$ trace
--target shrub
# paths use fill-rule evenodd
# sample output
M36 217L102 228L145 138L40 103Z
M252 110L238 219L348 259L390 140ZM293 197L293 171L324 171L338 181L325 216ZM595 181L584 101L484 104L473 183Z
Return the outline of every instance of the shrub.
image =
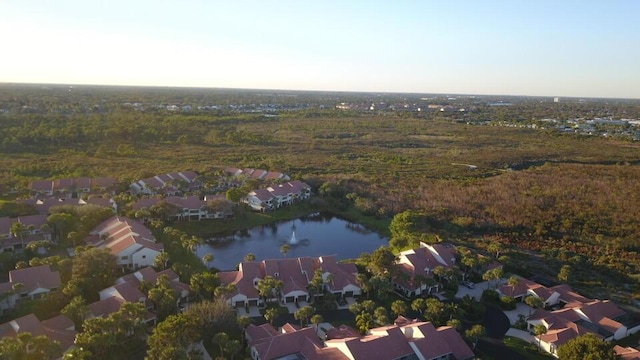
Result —
M505 296L500 299L501 306L503 310L512 310L516 309L516 302L514 298L507 296Z

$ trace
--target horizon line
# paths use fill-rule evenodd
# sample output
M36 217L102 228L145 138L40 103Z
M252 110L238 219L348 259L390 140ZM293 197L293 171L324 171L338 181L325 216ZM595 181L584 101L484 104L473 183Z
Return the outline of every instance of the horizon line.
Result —
M444 92L386 91L348 90L329 90L307 89L267 88L222 87L210 86L165 85L114 84L74 83L21 82L7 81L0 81L0 86L11 85L50 86L72 86L115 87L144 88L179 89L200 89L223 90L257 91L300 92L333 93L370 94L425 95L445 95L468 96L501 97L544 98L587 99L633 100L640 100L640 98L626 97L609 97L562 95L535 95L513 94L483 94Z

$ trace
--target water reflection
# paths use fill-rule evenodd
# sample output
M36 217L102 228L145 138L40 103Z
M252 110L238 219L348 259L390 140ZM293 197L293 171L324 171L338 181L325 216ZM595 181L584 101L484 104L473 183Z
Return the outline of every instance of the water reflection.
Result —
M209 265L224 270L235 269L247 253L255 253L257 261L284 257L280 247L285 244L289 245L289 249L286 253L286 257L316 256L325 255L337 255L338 259L354 258L359 256L362 252L370 252L388 243L388 239L368 230L361 225L340 219L329 213L315 213L295 220L266 225L242 231L222 237L209 239L208 243L199 247L197 252L199 257L211 252L215 258Z

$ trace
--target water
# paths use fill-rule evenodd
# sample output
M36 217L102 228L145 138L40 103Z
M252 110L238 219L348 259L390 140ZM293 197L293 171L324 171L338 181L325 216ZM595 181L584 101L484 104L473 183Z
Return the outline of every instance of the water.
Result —
M349 222L326 213L318 213L294 220L262 226L239 232L231 236L216 239L198 247L197 254L201 258L208 253L213 254L215 258L209 265L222 270L230 270L235 269L248 253L255 253L257 262L265 259L290 258L308 256L315 257L323 255L336 255L338 259L356 258L363 252L370 252L388 243L388 239L373 232L369 231L359 224ZM290 248L285 256L280 250L283 244L288 244Z

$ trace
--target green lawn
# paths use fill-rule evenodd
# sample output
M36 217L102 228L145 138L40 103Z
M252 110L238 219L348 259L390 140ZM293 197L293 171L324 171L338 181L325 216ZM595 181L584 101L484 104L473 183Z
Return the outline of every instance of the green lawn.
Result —
M536 346L537 345L528 343L518 338L506 336L504 338L504 342L507 346L509 348L519 354L521 359L529 359L534 360L541 359L554 359L554 357L541 351L539 353Z

